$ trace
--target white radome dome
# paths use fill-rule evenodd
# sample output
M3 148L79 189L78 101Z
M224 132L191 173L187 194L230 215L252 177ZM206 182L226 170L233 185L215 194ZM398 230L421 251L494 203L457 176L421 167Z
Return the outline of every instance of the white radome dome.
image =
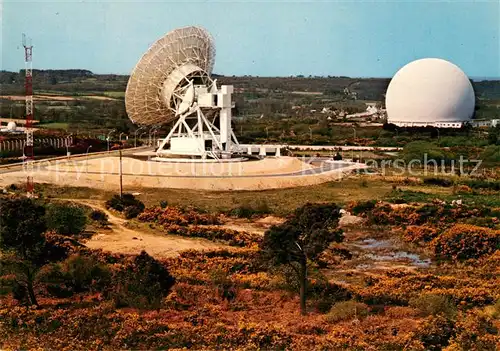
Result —
M12 121L10 122L8 122L7 126L7 130L10 131L15 131L17 127L16 123Z
M393 123L397 125L421 125L432 124L446 126L453 122L466 122L472 118L475 106L475 94L470 81L463 71L455 65L445 60L434 58L426 58L411 62L403 67L395 74L388 87L386 95L386 107L388 118L388 123Z

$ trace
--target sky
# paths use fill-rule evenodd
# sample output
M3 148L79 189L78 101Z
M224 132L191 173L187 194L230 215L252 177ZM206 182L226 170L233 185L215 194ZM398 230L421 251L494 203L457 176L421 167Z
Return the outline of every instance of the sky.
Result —
M384 1L314 1L206 1L90 1L0 0L1 42L0 69L16 71L24 67L21 36L24 32L33 39L33 67L41 69L87 69L97 73L129 74L142 55L152 43L171 30L181 26L196 25L204 27L214 36L217 50L214 73L226 75L279 76L301 75L367 77L392 77L399 68L416 59L427 57L438 57L456 63L470 77L500 77L500 0L477 1L439 0L417 1L400 0Z

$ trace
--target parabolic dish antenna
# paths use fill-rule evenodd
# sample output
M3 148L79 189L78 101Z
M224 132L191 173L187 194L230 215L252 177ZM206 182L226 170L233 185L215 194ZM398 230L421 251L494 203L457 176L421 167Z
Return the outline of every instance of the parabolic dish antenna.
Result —
M158 125L175 122L174 126L157 151L157 156L195 156L217 158L227 158L238 149L238 143L231 129L232 86L223 86L218 90L216 83L210 76L214 65L215 47L211 35L204 29L192 26L173 30L155 42L137 63L129 79L125 96L126 109L129 117L134 123L147 126ZM165 149L168 144L170 149Z

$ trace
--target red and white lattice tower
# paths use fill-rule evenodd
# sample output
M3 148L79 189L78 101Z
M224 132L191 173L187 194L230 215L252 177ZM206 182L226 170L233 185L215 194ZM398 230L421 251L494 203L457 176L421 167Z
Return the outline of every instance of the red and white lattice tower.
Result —
M27 38L25 34L23 34L22 42L25 52L25 88L26 122L25 127L26 139L26 143L24 151L24 155L25 169L27 173L27 195L31 198L34 194L33 171L34 150L33 129L34 109L33 106L33 93L32 70L32 48L31 39Z

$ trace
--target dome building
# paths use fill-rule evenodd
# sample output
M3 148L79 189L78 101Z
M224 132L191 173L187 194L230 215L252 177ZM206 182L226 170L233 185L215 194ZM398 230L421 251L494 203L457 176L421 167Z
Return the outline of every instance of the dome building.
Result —
M401 127L420 127L433 126L439 128L459 128L472 119L475 107L475 95L471 82L461 69L455 65L445 60L434 58L426 58L411 62L400 69L393 78L388 87L386 95L386 106L388 122Z
M8 122L7 126L7 130L10 131L16 131L17 127L16 123L12 121L10 122Z

